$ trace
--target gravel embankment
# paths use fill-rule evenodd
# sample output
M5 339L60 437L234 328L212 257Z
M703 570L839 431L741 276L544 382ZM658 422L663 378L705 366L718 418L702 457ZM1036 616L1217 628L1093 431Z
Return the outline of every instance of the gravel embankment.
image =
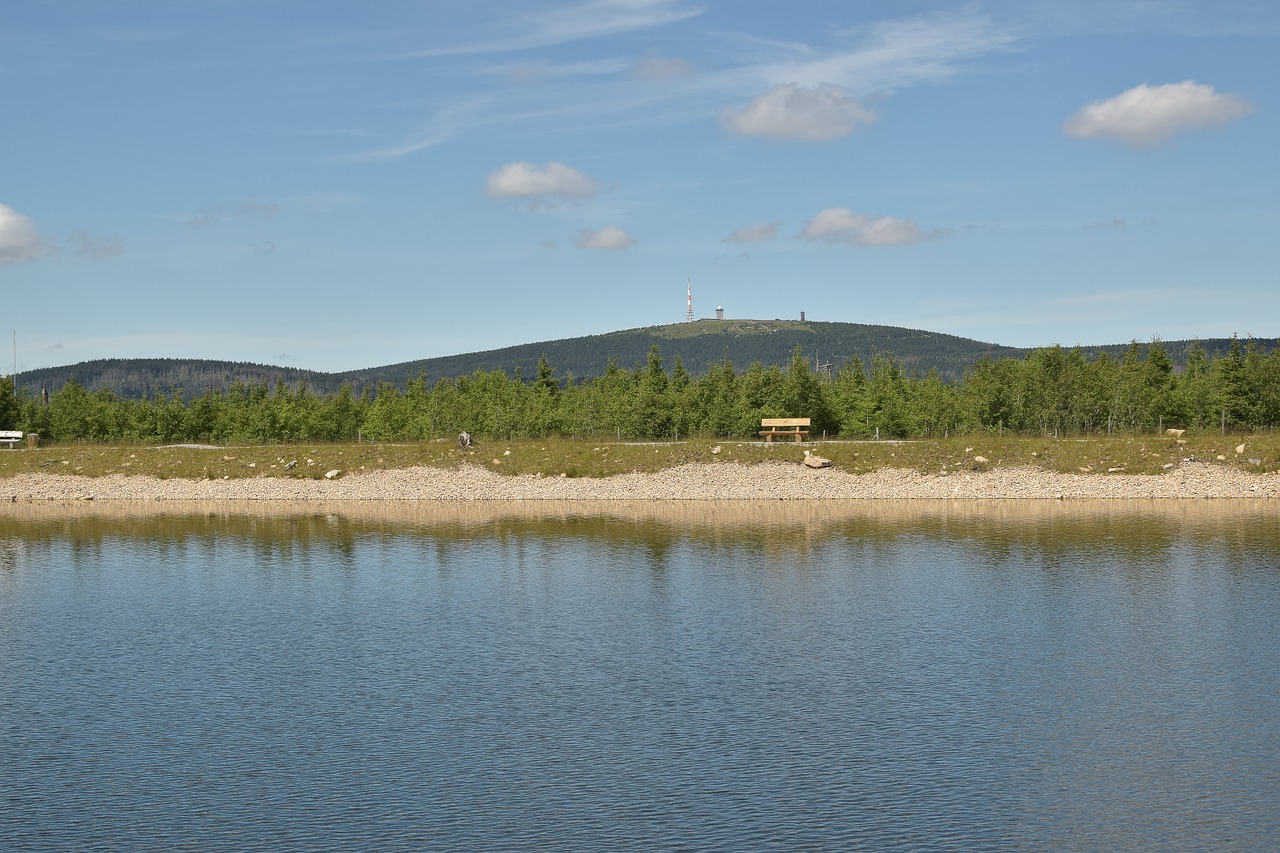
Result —
M475 465L446 470L427 467L354 473L329 480L266 478L227 480L185 480L116 475L95 478L48 474L28 474L0 480L0 502L92 500L109 501L500 501L577 500L602 501L937 499L1016 500L1266 498L1280 497L1280 475L1242 471L1223 464L1187 462L1159 475L1107 474L1061 474L1030 467L947 474L928 474L892 469L861 475L830 469L811 469L798 464L689 464L655 473L621 475L600 479L500 475Z

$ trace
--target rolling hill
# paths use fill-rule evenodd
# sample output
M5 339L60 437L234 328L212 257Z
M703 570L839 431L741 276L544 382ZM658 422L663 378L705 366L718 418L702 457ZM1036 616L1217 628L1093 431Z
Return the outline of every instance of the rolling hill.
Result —
M712 363L727 359L740 371L757 361L765 365L788 365L797 345L811 362L830 364L835 370L855 355L868 365L874 353L891 354L910 374L923 375L935 368L945 380L956 380L983 356L1023 358L1030 350L987 343L952 335L897 327L850 323L783 320L704 320L513 346L494 350L432 358L336 373L242 362L169 358L147 359L106 359L24 372L18 376L18 386L34 396L47 388L51 393L72 378L91 392L105 387L122 396L137 397L154 393L156 389L183 388L190 397L208 388L225 388L234 383L281 382L292 388L305 381L312 391L331 394L347 382L358 392L385 382L401 387L422 375L430 384L441 378L497 370L533 377L539 359L545 356L559 377L589 378L603 374L611 359L627 370L644 364L651 346L657 345L669 371L678 357L689 372L702 375ZM1191 341L1162 342L1175 365L1182 366ZM1090 359L1105 350L1112 358L1122 358L1128 343L1085 348ZM1227 351L1229 338L1200 341L1210 356Z

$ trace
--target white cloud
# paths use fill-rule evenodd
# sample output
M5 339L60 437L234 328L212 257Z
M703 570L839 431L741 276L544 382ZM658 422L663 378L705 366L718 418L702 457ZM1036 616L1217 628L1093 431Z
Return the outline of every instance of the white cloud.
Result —
M691 76L696 72L696 68L692 62L681 58L671 58L649 55L637 61L629 71L629 76L637 80L655 81L672 80Z
M46 254L51 250L48 244L40 235L33 220L4 204L0 204L0 264L31 260Z
M913 220L884 216L872 216L853 212L850 208L826 208L813 217L800 234L802 239L868 247L905 245L937 239L951 233L949 229L922 230Z
M492 197L522 197L526 198L545 197L564 199L584 199L593 197L598 192L598 181L573 168L557 162L535 164L519 161L506 164L489 175L486 181L486 194Z
M721 241L732 243L753 243L769 241L776 237L780 226L780 221L770 221L772 222L755 224L738 228Z
M807 88L791 84L777 86L754 98L742 109L724 108L720 117L723 127L731 133L780 140L794 140L812 142L826 142L849 135L860 124L869 124L876 119L875 113L862 105L842 88L828 84Z
M582 229L576 241L577 248L607 251L620 251L628 248L635 244L635 240L622 228L615 226L606 226L594 232L587 229Z
M70 240L76 255L91 260L100 260L122 254L124 250L123 241L115 237L106 237L94 235L79 229L72 234Z
M1213 87L1189 80L1179 83L1150 86L1142 83L1110 99L1087 104L1063 123L1063 133L1076 139L1109 138L1134 148L1151 148L1164 144L1176 133L1204 128L1225 126L1230 121L1253 113L1253 105L1238 95L1216 93Z

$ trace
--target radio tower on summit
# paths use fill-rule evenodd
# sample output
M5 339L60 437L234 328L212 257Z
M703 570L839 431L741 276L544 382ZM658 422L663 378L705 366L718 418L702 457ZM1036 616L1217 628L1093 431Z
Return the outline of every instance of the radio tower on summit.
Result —
M692 307L691 286L691 278L687 284L688 289L687 292L687 305L686 322L693 322L695 319Z

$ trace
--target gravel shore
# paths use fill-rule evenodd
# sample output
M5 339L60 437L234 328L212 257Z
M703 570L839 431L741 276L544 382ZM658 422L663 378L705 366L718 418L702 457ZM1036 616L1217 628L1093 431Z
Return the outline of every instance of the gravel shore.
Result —
M860 475L833 469L813 469L797 464L688 464L656 473L626 474L600 479L501 475L472 464L453 469L423 467L347 474L328 480L261 478L226 480L188 480L116 475L94 478L53 474L26 474L0 480L0 502L93 501L524 501L871 500L1011 500L1280 498L1280 475L1248 472L1223 464L1187 462L1159 475L1109 474L1063 474L1027 467L944 474L926 474L893 468Z

